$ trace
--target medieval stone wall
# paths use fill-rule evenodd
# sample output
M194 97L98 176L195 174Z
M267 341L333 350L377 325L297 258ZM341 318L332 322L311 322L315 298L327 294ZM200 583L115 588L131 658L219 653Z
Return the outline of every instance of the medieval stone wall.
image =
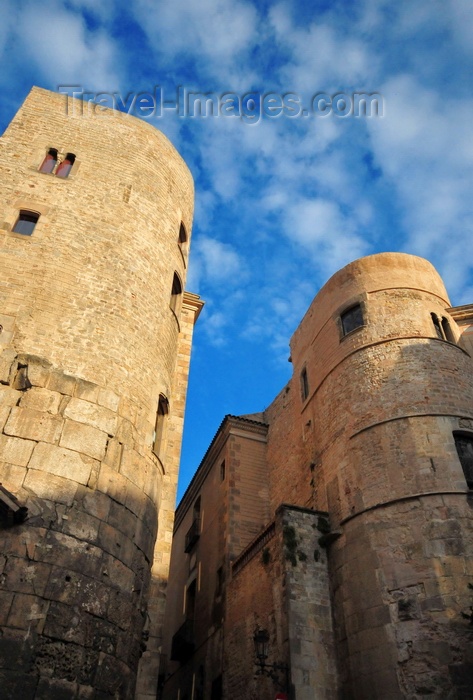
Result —
M155 697L163 590L169 562L170 541L193 323L202 305L194 295L172 294L174 274L185 284L187 252L178 242L181 222L190 235L193 191L192 180L185 164L165 137L144 122L107 110L83 111L80 103L35 87L0 141L0 346L3 350L0 383L0 469L2 485L30 511L26 523L0 532L1 550L6 555L0 587L4 596L1 671L5 697L82 697L132 697L138 662L150 634L153 644L140 673L139 698ZM77 157L67 179L38 171L50 147ZM152 451L159 395L168 398L166 425L158 455ZM40 216L31 236L13 232L20 210L36 211Z
M426 261L403 255L385 254L358 260L337 273L320 292L292 340L292 350L296 377L306 366L311 390L301 407L302 422L314 426L311 441L315 504L330 514L331 525L341 536L328 550L341 672L342 691L356 698L391 698L414 697L425 692L440 699L452 692L462 692L468 636L461 613L469 605L468 574L472 523L465 478L456 452L453 432L471 424L473 406L472 359L458 344L437 337L431 314L447 319L454 340L459 337L440 278ZM355 303L362 305L363 325L343 336L339 315ZM443 556L454 556L458 574L454 580L444 567Z

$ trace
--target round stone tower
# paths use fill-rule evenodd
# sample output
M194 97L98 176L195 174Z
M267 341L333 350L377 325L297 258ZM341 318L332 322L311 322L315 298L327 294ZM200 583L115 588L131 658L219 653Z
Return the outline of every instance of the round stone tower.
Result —
M155 697L164 584L167 572L192 332L201 304L196 296L184 292L193 203L193 185L190 173L176 150L160 132L141 120L34 88L0 141L0 467L2 528L0 534L0 683L3 698L68 697L132 698L141 654L147 662L141 670L140 698Z
M327 547L334 602L334 621L343 698L455 698L471 697L472 670L471 626L466 618L472 602L473 562L472 472L473 438L473 370L471 358L459 343L458 328L448 311L450 304L442 281L431 264L421 258L402 254L379 254L358 260L336 273L320 291L291 341L295 375L302 377L302 424L306 426L307 454L311 454L314 491L312 506L328 513L332 530Z

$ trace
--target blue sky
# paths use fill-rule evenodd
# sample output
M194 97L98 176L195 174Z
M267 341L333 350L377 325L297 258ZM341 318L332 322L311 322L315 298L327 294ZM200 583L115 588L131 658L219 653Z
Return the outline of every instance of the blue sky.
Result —
M188 290L199 293L207 302L196 327L179 493L183 492L224 415L257 412L268 406L290 376L288 341L316 292L334 271L357 257L382 251L402 251L426 256L444 277L453 305L473 302L473 263L470 251L473 226L473 4L468 0L333 0L281 2L238 0L161 1L141 0L2 0L0 12L1 101L0 127L4 128L33 84L55 90L61 85L78 85L94 93L149 93L159 84L167 101L174 101L177 87L216 94L296 94L308 107L314 94L380 93L383 97L384 117L267 115L253 123L237 116L201 117L180 116L170 109L149 120L167 134L189 164L197 187Z

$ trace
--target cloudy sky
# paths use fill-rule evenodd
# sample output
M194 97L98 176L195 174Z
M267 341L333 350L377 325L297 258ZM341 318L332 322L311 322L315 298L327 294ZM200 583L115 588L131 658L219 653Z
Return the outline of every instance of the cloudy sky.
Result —
M0 7L0 128L4 129L33 83L54 90L72 84L92 93L117 93L129 107L126 95L154 92L157 85L169 107L151 117L151 109L140 113L167 134L187 161L196 182L196 204L188 288L207 300L196 329L187 411L180 495L188 483L224 415L258 412L267 406L289 378L288 341L314 295L333 272L357 257L382 251L402 251L426 256L442 274L454 305L473 302L471 241L473 225L473 3L469 0L295 0L291 2L229 0L2 0ZM182 99L179 110L172 109L180 85L180 95L191 92L211 93L221 113L217 116L190 116ZM349 109L354 93L380 94L383 115L366 116ZM348 101L334 100L332 110L328 99L343 94ZM325 102L311 99L323 92Z

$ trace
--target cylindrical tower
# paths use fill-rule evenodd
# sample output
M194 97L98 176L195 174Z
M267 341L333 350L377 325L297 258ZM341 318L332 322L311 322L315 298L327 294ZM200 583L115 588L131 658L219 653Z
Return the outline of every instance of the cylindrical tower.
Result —
M193 324L201 305L197 297L183 292L193 205L193 183L188 169L169 141L149 124L126 115L34 88L0 141L0 352L0 465L2 528L0 535L0 626L0 680L3 697L92 697L92 688L103 697L132 698L139 657L145 647L142 629L155 640L154 663L159 645L158 621L162 605L158 596L166 576ZM154 687L143 691L140 697L155 697Z
M291 341L295 375L301 377L303 426L313 426L312 433L306 428L307 454L311 453L314 489L313 506L329 513L333 533L328 552L334 600L334 613L343 698L447 698L471 697L471 626L461 613L468 613L472 595L467 585L473 581L472 498L468 455L461 461L459 454L473 450L473 370L471 358L458 342L458 328L448 312L450 305L443 283L430 262L405 254L380 254L357 260L334 275L318 294Z

